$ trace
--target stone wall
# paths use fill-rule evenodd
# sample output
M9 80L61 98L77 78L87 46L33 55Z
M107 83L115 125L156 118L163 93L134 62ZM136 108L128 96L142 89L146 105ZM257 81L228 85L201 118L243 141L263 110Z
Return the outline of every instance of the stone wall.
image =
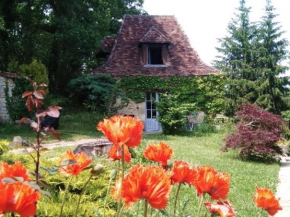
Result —
M6 81L8 82L9 90L9 94L11 97L12 93L11 91L14 85L11 79L5 78L1 76L0 77L0 121L8 121L9 119L8 110L7 112L6 106L5 93Z
M122 115L130 115L135 117L136 118L141 119L145 127L145 119L146 121L145 112L146 108L145 101L141 103L135 103L134 101L130 100L129 104L126 107L119 110L118 113ZM116 105L117 106L121 104L120 98L119 100L118 98Z

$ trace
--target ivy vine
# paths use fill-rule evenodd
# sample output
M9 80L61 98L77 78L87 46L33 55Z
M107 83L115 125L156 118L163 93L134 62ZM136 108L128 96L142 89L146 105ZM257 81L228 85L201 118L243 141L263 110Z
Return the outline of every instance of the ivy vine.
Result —
M196 76L192 77L181 77L173 76L166 78L162 78L158 76L150 76L141 75L133 77L126 77L119 80L117 84L119 88L124 91L126 96L137 103L140 103L144 101L146 92L169 92L172 94L178 95L178 100L182 103L195 103L198 109L205 111L209 114L214 113L221 112L222 110L224 94L225 79L223 75Z

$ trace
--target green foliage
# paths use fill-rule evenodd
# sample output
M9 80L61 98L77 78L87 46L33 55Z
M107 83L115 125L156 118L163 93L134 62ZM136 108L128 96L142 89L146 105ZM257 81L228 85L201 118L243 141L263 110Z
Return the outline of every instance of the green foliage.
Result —
M285 132L283 134L284 138L288 139L289 141L290 137L290 110L289 110L282 112L282 117L283 119L288 125L286 129L284 129Z
M280 25L273 19L278 15L274 14L274 10L270 0L267 0L267 4L265 10L265 15L259 23L251 23L249 18L250 8L246 8L246 0L240 0L240 5L238 12L228 26L228 36L219 40L221 45L220 48L217 48L220 54L215 62L215 66L226 73L225 112L226 116L234 116L236 110L239 104L252 103L257 104L267 110L278 114L282 111L286 110L289 106L289 101L286 97L288 92L287 84L289 84L289 79L281 76L287 68L280 63L287 58L287 49L288 41L282 38L283 32Z
M13 79L14 85L15 85L13 89L12 90L12 96L9 96L8 84L6 83L5 93L6 105L6 106L10 119L14 121L14 120L18 120L22 118L23 117L29 117L29 113L26 107L25 106L26 100L22 98L22 92L23 94L26 90L27 85L28 87L28 81L24 79Z
M279 76L284 74L288 67L282 65L281 62L287 59L287 53L288 55L287 47L289 43L287 39L283 38L283 33L282 28L279 23L275 21L277 14L274 14L275 8L271 4L271 0L267 0L267 3L265 9L265 16L262 17L262 21L260 22L259 37L259 41L257 44L259 51L259 55L257 60L259 69L261 69L263 76L259 76L256 82L257 89L258 93L258 98L256 99L256 103L270 111L275 113L279 113L288 109L289 107L289 99L286 97L289 92L289 88L286 86L290 84L288 78Z
M66 107L71 103L68 98L60 95L50 94L49 95L48 94L44 100L44 107L46 108L52 105L57 105L63 108Z
M2 140L1 138L0 143L0 155L4 154L8 149L9 142L6 140Z
M179 97L176 95L172 95L162 94L164 95L160 95L160 101L157 105L157 109L159 113L160 117L156 117L161 124L162 128L164 134L169 135L179 134L184 133L186 125L186 119L185 115L190 113L195 110L195 108L194 104L180 104L176 99Z
M163 79L158 76L147 76L142 75L134 77L127 77L122 79L117 83L118 87L124 91L126 96L131 99L137 103L143 102L145 98L145 93L158 91L162 92L167 91L172 95L178 95L178 98L175 99L181 103L195 103L196 110L201 110L211 116L217 113L222 111L225 80L223 75L213 75L201 77L200 76L190 77L181 77L173 76L166 79Z
M197 125L194 129L194 134L197 135L207 134L214 133L217 131L215 125L211 124L213 123L206 122L201 123L197 124Z
M27 64L36 59L44 64L49 72L50 92L61 94L64 93L68 81L85 72L89 72L103 62L96 60L95 55L100 48L100 43L104 36L116 34L120 25L120 21L124 14L136 14L145 13L142 9L143 0L93 0L89 1L75 0L50 1L40 0L39 1L15 0L11 1L5 0L0 2L0 69L6 70L11 59L15 59L20 64Z
M108 165L108 161L98 157L98 163L101 159L103 164L107 165L107 170L100 175L92 178L82 199L79 211L79 216L95 216L95 212L93 208L94 207L98 208L101 213L105 213L105 216L115 216L115 211L116 203L110 195L109 196L106 207L104 207L104 199L106 194L109 181L109 175L110 171ZM45 169L41 169L40 172L43 175L42 180L49 184L49 187L45 187L41 186L41 188L47 191L51 194L51 197L47 197L43 195L37 205L37 215L42 216L58 216L60 211L60 205L63 198L64 190L68 180L68 178L59 174L58 169L56 170L56 174L52 175L48 174ZM66 205L64 210L65 216L74 216L76 207L76 203L84 185L90 175L90 171L86 170L76 177L74 177L70 185ZM32 159L29 155L15 155L10 153L1 156L1 160L10 164L14 163L16 161L20 161L33 173L35 165ZM59 151L54 151L42 153L41 166L42 168L50 168L54 165L59 165L60 157L63 153L63 148ZM92 164L97 164L95 159Z
M13 60L9 63L8 68L9 71L14 72L17 74L31 78L32 80L38 84L39 84L43 83L48 85L49 83L48 77L48 73L47 69L44 64L43 64L35 59L34 58L30 64L23 64L19 65L19 64L17 61Z
M120 92L115 86L116 80L107 74L98 74L96 75L84 75L80 77L71 80L68 85L69 90L77 101L83 103L88 110L93 111L97 111L98 109L103 112L108 110L108 104L115 104L117 97L120 96Z

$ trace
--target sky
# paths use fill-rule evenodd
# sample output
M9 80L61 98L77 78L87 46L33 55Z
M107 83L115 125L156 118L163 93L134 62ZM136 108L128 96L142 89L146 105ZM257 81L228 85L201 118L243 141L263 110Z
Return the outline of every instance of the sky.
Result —
M148 12L149 15L175 15L182 28L188 37L192 46L198 53L202 61L211 66L212 62L218 54L215 48L220 46L217 39L225 37L227 34L227 27L237 11L236 9L239 7L239 0L144 0L143 9ZM285 31L283 38L290 40L290 0L272 0L272 5L276 8L275 13L279 15L275 19L276 22L280 22L283 31ZM266 4L266 0L246 0L246 6L251 8L250 17L250 21L259 21L264 14L264 9ZM285 75L290 75L290 71L289 69ZM288 50L290 53L290 46L288 46ZM289 63L289 61L282 63L285 64Z

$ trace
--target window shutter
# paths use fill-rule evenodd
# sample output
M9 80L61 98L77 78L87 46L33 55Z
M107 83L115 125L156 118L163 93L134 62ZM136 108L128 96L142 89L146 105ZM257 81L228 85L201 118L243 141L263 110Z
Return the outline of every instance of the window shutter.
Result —
M148 46L144 44L143 43L142 49L143 63L145 66L148 62L147 60L148 56L147 58L148 54Z
M166 65L168 60L167 61L168 57L168 50L166 44L163 44L162 47L162 60L164 65Z

